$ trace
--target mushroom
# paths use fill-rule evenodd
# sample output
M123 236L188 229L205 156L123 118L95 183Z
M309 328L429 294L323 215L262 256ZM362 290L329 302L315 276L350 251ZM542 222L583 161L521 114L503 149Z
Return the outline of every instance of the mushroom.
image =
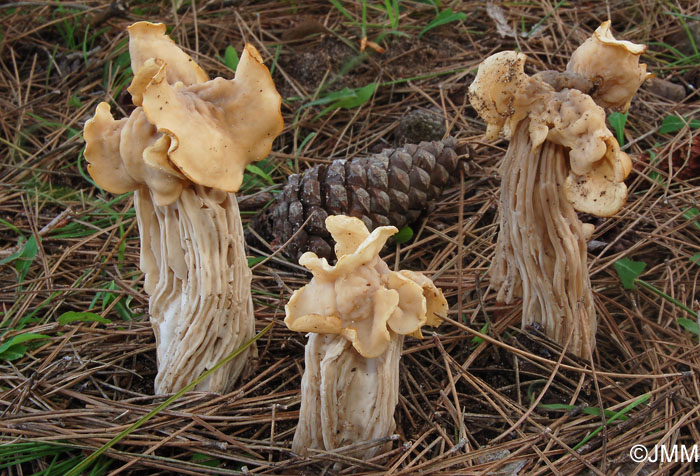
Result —
M646 72L646 64L639 64L639 58L646 50L648 46L615 39L610 29L611 21L605 21L596 30L572 55L566 69L569 72L578 74L593 81L596 85L596 89L592 94L597 104L605 108L610 108L626 112L634 95L643 82L652 76Z
M497 53L483 61L469 90L470 102L487 124L487 138L495 139L501 130L511 142L501 165L500 227L494 260L490 269L491 281L498 291L497 300L511 303L517 296L523 299L522 325L542 324L547 335L576 355L588 358L595 344L596 318L586 258L586 242L593 232L593 225L580 223L576 211L608 218L617 213L626 202L627 188L623 181L631 171L631 162L605 124L605 106L626 110L634 93L647 77L645 64L639 65L639 57L646 47L615 40L610 33L608 21L574 52L565 73L549 71L530 76L524 73L525 54L509 51Z
M392 272L378 254L389 237L398 231L394 226L378 227L370 233L362 221L353 217L331 215L324 222L336 243L335 251L339 261L333 266L312 252L304 253L298 262L312 271L313 277L309 284L294 292L285 308L285 323L291 330L310 333L305 350L305 369L302 380L300 414L292 448L294 452L305 455L309 448L331 450L355 443L390 436L395 428L394 411L398 401L399 379L399 362L404 336L409 335L420 338L422 325L438 326L448 307L442 292L425 275L410 271ZM353 455L359 458L369 458L384 450L380 445L354 451Z
M158 371L154 386L157 395L179 390L240 346L254 335L255 325L250 286L252 277L246 260L241 219L234 193L240 188L245 165L268 156L273 141L283 127L280 109L281 99L259 54L253 46L246 45L233 79L209 79L202 69L165 34L165 25L140 22L129 27L129 47L134 78L129 88L136 108L129 117L115 120L107 103L100 103L93 118L86 122L84 133L89 173L98 185L113 193L133 192L141 245L140 266L145 275L144 289L150 297L149 312L157 343ZM230 389L257 350L252 347L199 384L196 389L222 393Z

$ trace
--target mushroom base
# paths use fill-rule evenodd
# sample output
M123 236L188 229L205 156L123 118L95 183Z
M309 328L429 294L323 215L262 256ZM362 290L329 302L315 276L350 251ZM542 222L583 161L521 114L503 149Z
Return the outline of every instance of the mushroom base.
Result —
M576 355L587 358L595 343L596 319L587 265L587 251L583 228L574 208L565 197L563 185L568 174L568 153L564 147L547 141L533 150L529 134L529 119L518 122L502 166L502 181L500 207L500 227L495 256L490 272L492 283L498 291L497 300L510 304L516 297L523 297L522 328L537 323L543 325L545 334Z
M404 336L393 334L388 350L378 358L366 358L360 355L343 336L311 333L305 349L305 369L302 381L301 394L302 398L298 425L295 432L292 449L297 454L306 455L308 449L318 449L331 450L391 435L395 430L394 411L398 402L399 380L399 363ZM368 444L349 451L348 456L366 459L388 450L388 444Z
M141 269L145 274L145 291L150 295L149 312L157 343L158 372L155 382L155 393L162 394L178 391L250 339L256 333L250 286L252 275L248 267L244 246L242 225L235 195L201 186L191 186L185 188L175 202L167 206L157 206L150 191L144 187L135 192L135 206L141 241ZM230 390L251 359L257 354L255 347L251 347L196 386L197 390L225 393Z

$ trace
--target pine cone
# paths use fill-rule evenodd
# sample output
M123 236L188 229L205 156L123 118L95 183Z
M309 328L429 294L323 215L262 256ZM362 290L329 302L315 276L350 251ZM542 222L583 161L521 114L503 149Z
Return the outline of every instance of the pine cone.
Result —
M395 133L395 141L397 145L401 146L407 143L418 143L424 141L440 141L446 132L444 117L431 110L414 109L402 117Z
M439 196L457 169L459 161L456 139L450 137L440 142L422 142L418 145L409 144L397 149L386 149L379 154L350 160L338 159L329 164L319 164L309 169L303 174L295 174L290 176L286 185L273 205L253 219L252 227L275 247L279 247L288 241L308 218L308 223L285 248L285 253L294 260L307 251L312 251L321 257L332 258L332 241L324 223L327 215L340 214L361 218L370 230L379 226L392 225L400 228L415 222L432 200Z

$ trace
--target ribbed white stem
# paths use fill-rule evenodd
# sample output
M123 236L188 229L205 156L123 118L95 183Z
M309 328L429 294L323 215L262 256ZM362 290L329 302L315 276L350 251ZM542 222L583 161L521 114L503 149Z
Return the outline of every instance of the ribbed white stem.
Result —
M308 448L329 450L361 442L391 435L395 428L394 411L398 402L399 380L399 363L403 341L403 336L392 333L392 340L386 352L379 357L370 359L361 356L343 336L311 333L305 349L305 367L301 390L302 397L299 420L292 446L294 452L305 455ZM358 449L351 456L359 458L369 458L386 450L383 445Z
M571 334L568 351L585 358L595 344L596 319L587 265L586 245L582 225L573 207L566 199L563 186L567 171L568 158L564 147L547 141L533 151L528 132L529 120L523 120L517 126L510 146L503 161L500 212L500 228L495 257L491 270L492 283L498 288L498 300L510 303L516 295L523 297L522 325L542 324L548 336L563 346Z
M201 186L186 187L179 198L169 206L156 206L147 188L135 191L135 206L141 238L141 268L145 275L145 290L150 295L149 312L157 343L158 373L155 383L156 394L170 393L179 390L239 347L254 335L255 325L250 285L252 276L247 264L240 216L235 195ZM254 345L202 382L196 389L222 393L231 389L251 358L257 354Z

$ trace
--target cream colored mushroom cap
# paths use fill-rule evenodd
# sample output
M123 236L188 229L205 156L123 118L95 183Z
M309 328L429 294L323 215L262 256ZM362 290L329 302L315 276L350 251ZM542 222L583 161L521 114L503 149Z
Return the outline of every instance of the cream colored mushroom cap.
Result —
M426 300L426 320L425 325L433 327L438 327L442 322L441 316L446 316L449 308L448 304L441 289L436 286L432 280L423 274L408 270L400 270L398 274L407 278L421 286L423 291L423 295ZM419 334L414 337L422 338L422 335ZM418 333L421 333L419 328Z
M325 223L327 229L336 242L334 249L337 257L340 258L348 254L354 253L370 234L366 227L358 227L357 218L344 215L334 215L327 217Z
M378 357L386 351L391 340L390 331L397 334L421 337L420 329L424 324L439 325L440 317L427 312L446 314L447 304L442 293L428 278L413 272L392 272L378 256L387 239L399 230L394 227L379 227L370 234L362 221L356 218L344 216L329 216L326 220L326 226L336 241L339 257L336 265L331 267L325 258L319 258L314 253L306 252L299 260L300 264L310 269L314 277L309 284L294 292L285 308L286 313L285 324L293 331L338 334L344 336L362 356L369 358Z
M609 217L614 215L620 211L626 201L628 193L627 186L623 183L614 183L609 180L602 174L589 174L582 176L578 176L573 173L567 176L564 186L566 197L576 210L582 212L591 214L602 217Z
M639 64L640 55L646 51L647 46L633 43L628 41L618 40L613 37L610 27L610 21L605 21L597 28L593 36L588 39L574 51L567 66L567 71L574 72L590 79L599 85L594 97L597 103L603 107L616 109L625 112L629 107L632 98L642 83L652 75L646 72L646 64Z
M129 48L135 77L128 89L137 108L128 119L114 120L106 103L99 104L94 118L86 122L84 136L87 144L85 153L89 172L98 185L113 193L124 193L145 185L151 190L158 205L167 205L176 200L187 181L229 192L236 192L241 185L245 167L248 163L265 158L270 152L273 140L282 131L281 98L261 57L252 45L246 45L233 80L218 78L209 81L203 70L165 34L165 25L139 22L129 27Z
M469 98L470 102L479 115L487 123L486 140L492 140L496 139L505 122L515 113L514 104L516 94L525 84L529 78L524 72L524 65L527 57L523 54L512 51L504 51L492 55L485 59L479 66L477 74L469 88Z
M158 205L168 205L178 198L183 188L184 178L167 160L167 152L170 142L168 137L157 133L155 128L148 122L142 108L136 108L129 117L116 121L111 114L109 103L103 102L98 105L94 117L87 121L84 128L84 138L86 142L85 157L88 164L88 172L99 186L112 193L124 193L134 190L143 184L150 188Z
M529 131L532 148L540 147L545 140L564 146L568 149L570 172L564 185L566 196L576 210L604 217L615 215L623 206L627 197L627 188L623 181L630 173L632 164L628 155L620 150L619 144L606 125L605 111L589 96L575 89L565 89L561 91L547 93L547 97L531 107L529 111L530 122Z
M130 89L135 98L142 98L142 106L150 122L156 126L159 132L169 136L171 141L167 158L192 182L229 192L237 192L241 184L245 167L251 162L261 160L269 154L273 141L283 128L281 112L281 98L276 90L269 72L257 51L252 45L246 45L232 81L220 78L186 87L180 83L172 85L165 78L170 66L161 59L148 59L136 75Z
M88 163L87 168L90 175L99 186L110 192L119 194L133 191L139 184L127 173L119 151L121 134L126 119L115 121L110 112L110 107L108 103L102 102L97 105L95 115L85 123L83 135L86 145L84 155Z
M607 45L625 48L624 49L629 53L635 55L640 55L647 51L647 45L636 44L629 41L615 39L611 30L611 20L604 21L595 31L594 35L597 40Z
M166 74L167 80L171 85L181 81L184 85L206 82L209 78L199 65L176 44L166 33L166 25L161 23L154 23L142 21L132 24L127 28L129 35L129 50L132 69L135 75L149 59L158 58L168 65Z

